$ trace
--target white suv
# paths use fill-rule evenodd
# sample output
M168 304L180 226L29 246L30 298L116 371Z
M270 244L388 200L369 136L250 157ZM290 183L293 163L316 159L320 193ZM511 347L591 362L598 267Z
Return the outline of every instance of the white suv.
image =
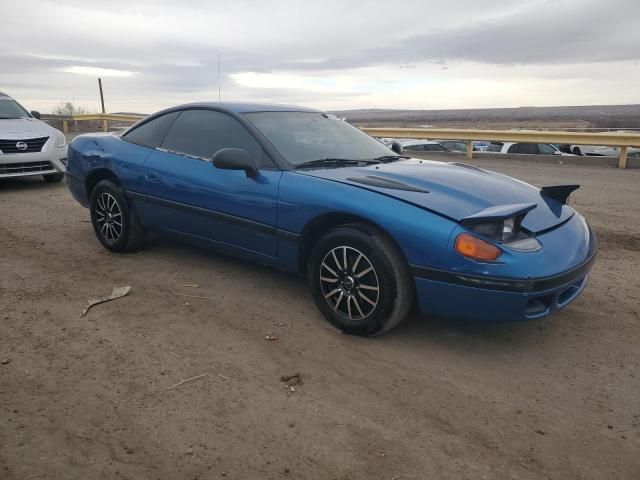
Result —
M42 175L47 182L54 183L60 182L64 177L67 152L66 140L63 133L39 120L40 114L34 111L29 112L16 101L0 91L0 179L25 176Z
M492 142L486 147L485 152L508 154L522 154L545 155L574 156L571 154L563 152L556 146L552 144L536 143L497 142Z

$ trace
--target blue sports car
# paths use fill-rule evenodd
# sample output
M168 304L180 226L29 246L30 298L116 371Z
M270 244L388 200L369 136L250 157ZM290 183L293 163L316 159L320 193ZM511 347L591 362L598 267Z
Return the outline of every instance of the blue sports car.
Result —
M121 134L93 134L76 137L68 151L67 184L75 199L90 210L92 225L100 242L112 252L128 252L140 247L147 229L173 234L229 254L307 276L314 302L329 321L350 334L370 335L382 333L397 325L415 304L426 314L482 321L509 321L539 318L571 303L584 289L597 251L596 238L582 216L566 203L576 185L537 187L465 163L446 163L408 158L338 118L320 111L298 107L237 103L197 103L170 108L147 117Z

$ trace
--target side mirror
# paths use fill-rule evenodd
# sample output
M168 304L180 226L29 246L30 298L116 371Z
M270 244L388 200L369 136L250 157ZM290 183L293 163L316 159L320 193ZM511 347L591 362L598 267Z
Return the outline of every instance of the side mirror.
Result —
M391 150L397 154L400 155L404 154L403 153L403 144L396 140L394 140L391 145Z
M213 155L212 162L215 167L220 169L239 170L244 170L248 178L256 178L259 174L259 173L252 160L250 154L246 150L237 148L224 148L219 150Z
M37 119L41 119L41 114L37 111L32 111L30 112L33 117Z

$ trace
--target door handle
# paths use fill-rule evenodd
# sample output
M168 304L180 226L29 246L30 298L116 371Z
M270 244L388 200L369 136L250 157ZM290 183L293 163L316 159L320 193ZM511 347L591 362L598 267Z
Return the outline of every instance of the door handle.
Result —
M160 178L157 175L153 174L145 174L144 179L149 182L159 183L160 182Z

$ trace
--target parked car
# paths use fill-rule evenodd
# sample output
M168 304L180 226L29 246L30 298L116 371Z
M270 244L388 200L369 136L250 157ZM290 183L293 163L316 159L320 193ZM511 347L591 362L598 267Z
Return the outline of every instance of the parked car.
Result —
M515 321L542 317L568 305L583 291L597 251L596 238L582 216L566 203L576 185L539 188L471 165L412 159L397 154L360 130L315 110L299 107L237 103L198 103L174 107L151 115L119 135L110 134L80 135L70 144L67 186L78 202L89 209L94 232L104 247L113 252L128 252L141 247L146 229L164 232L227 253L307 277L314 301L327 319L346 332L364 335L378 334L398 325L415 303L426 314L482 321Z
M451 140L434 140L438 143L446 148L450 151L457 152L466 152L467 148L467 145L465 141Z
M573 156L573 155L563 152L553 144L535 143L498 142L493 142L484 151L489 152L507 154L523 154L546 155L552 155Z
M386 146L390 147L393 143L396 140L393 138L384 137L382 138L378 138L379 141Z
M571 145L570 147L572 154L583 156L597 156L618 157L620 153L620 148L616 147L581 145ZM627 152L627 156L640 156L640 148L632 147L628 147Z
M473 141L473 150L476 151L485 151L490 144L492 142L484 141Z
M0 179L38 175L42 175L45 181L52 183L60 182L64 177L67 148L65 137L63 133L39 120L40 114L35 111L29 112L15 100L6 94L0 92Z
M414 152L447 152L450 150L438 142L434 141L426 140L406 140L401 142L403 151Z

